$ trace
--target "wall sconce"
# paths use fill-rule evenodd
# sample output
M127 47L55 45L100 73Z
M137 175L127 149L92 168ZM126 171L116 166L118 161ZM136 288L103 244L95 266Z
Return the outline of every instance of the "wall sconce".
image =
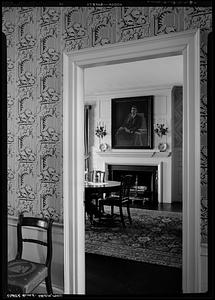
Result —
M100 151L106 151L108 147L109 146L105 143L101 143L101 139L103 139L103 137L107 135L106 126L104 123L104 122L99 121L97 124L96 131L95 129L95 134L99 139L99 147Z
M162 139L163 136L166 135L167 135L168 129L169 128L165 126L165 124L158 123L154 125L154 130L155 134L156 134ZM160 152L163 152L167 150L168 144L166 143L161 142L158 144L158 148Z

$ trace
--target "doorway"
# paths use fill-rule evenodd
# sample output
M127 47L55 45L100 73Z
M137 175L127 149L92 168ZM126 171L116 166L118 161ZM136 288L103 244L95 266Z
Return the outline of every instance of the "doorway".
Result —
M157 57L165 57L179 54L183 55L184 78L183 103L183 197L183 293L200 292L200 168L200 100L199 91L200 77L199 72L200 68L199 57L199 30L193 30L182 32L135 41L73 52L69 54L64 54L64 152L64 276L65 294L85 294L85 257L84 234L84 145L84 136L80 136L80 132L84 132L84 108L83 97L84 79L83 72L85 68L107 64L112 64L135 61Z

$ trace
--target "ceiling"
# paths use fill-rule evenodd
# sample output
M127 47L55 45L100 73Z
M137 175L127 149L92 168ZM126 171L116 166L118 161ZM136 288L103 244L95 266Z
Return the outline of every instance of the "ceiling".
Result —
M176 56L157 58L133 62L88 68L84 69L84 87L86 96L95 95L93 94L119 90L133 88L140 88L154 86L179 85L183 84L183 55L176 55Z

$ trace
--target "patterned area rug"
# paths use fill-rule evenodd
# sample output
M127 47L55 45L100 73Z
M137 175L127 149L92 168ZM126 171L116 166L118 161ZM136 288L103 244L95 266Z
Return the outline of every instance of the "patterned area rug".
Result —
M120 222L113 221L112 224L106 222L103 226L91 226L88 220L86 221L85 236L85 249L87 253L97 254L150 263L181 268L182 266L182 214L175 212L169 212L131 208L132 225L129 224L127 218L125 218L126 224L126 228L123 228ZM104 212L110 212L107 207ZM123 216L127 216L126 211Z

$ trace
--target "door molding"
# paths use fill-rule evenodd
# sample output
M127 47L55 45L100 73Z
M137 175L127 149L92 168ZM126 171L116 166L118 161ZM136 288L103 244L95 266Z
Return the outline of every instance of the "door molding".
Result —
M200 60L199 29L146 38L141 40L118 43L111 45L63 53L63 156L64 222L64 294L85 294L85 262L84 187L84 102L84 69L97 66L135 61L146 59L183 54L184 79L183 86L183 231L183 248L182 271L183 293L199 293L201 288L200 249L200 145Z

